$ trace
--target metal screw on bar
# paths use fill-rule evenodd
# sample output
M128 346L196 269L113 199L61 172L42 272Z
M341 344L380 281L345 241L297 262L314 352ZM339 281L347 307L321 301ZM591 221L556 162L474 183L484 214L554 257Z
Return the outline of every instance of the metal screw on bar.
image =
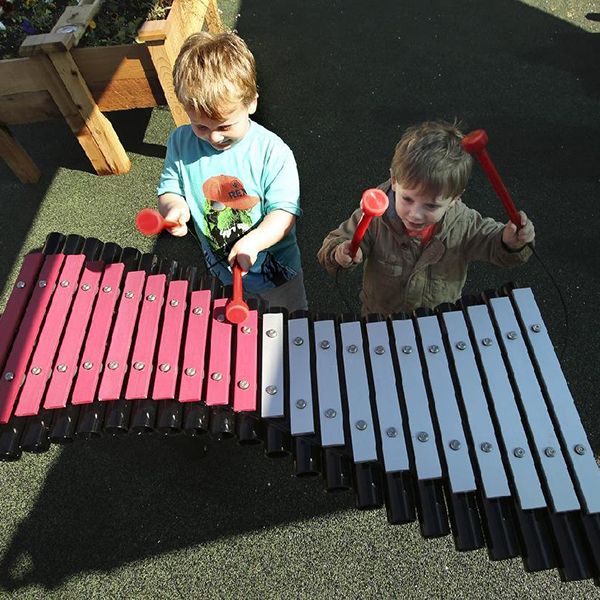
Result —
M85 292L86 292L90 290L90 285L86 283L85 283L81 285L81 290Z
M433 354L435 354L439 353L440 348L436 345L431 345L428 347L428 351Z
M160 371L165 373L169 371L171 368L170 364L168 363L163 363L159 365L159 369Z
M225 315L223 314L219 314L216 316L216 320L219 322L224 322L225 320Z
M252 331L251 327L247 326L242 326L241 331L244 334L250 334Z
M348 354L349 353L353 354L358 352L358 348L356 345L352 344L347 347Z
M458 341L456 344L456 348L461 351L465 350L467 348L467 344L463 341Z
M33 367L31 370L31 374L35 375L39 375L41 372L41 368L39 367Z
M195 376L196 372L196 369L192 367L188 367L184 371L186 375L191 377Z
M586 453L586 449L583 445L579 444L578 444L574 446L574 450L576 454L580 455L584 455Z
M239 388L243 390L247 390L250 386L249 382L245 380L239 380L237 384L238 388Z
M125 294L125 298L127 299L131 299L134 298L134 292L130 291L127 291Z
M518 336L517 332L513 331L509 331L506 335L506 337L510 340L515 340L519 337Z
M482 345L488 347L492 346L493 342L491 338L487 338L487 337L481 340Z
M385 349L383 346L379 345L380 346L376 346L374 349L375 354L379 355L383 355L385 353Z
M452 450L456 451L460 450L461 446L461 444L459 440L454 439L449 442L449 446Z
M16 287L20 289L24 288L26 287L26 283L23 281L19 281L16 283Z
M195 307L192 311L193 314L196 315L200 315L204 312L203 311L202 307Z
M145 364L144 363L140 361L136 361L133 366L134 366L134 369L140 371L144 369L145 368Z
M326 418L335 418L337 414L337 413L334 409L330 408L325 410L324 414Z
M172 299L170 302L170 306L175 307L177 307L179 305L179 301L175 299Z
M402 347L402 353L407 354L407 355L412 353L412 347L408 345L406 345Z
M362 420L358 420L355 425L358 430L363 431L367 429L367 425L366 421Z
M60 282L60 286L64 288L68 287L70 284L68 280L63 280Z
M221 381L223 377L222 373L218 372L213 372L211 375L211 379L215 381Z
M106 293L110 293L112 290L111 286L104 286L102 291Z
M513 451L513 455L517 458L523 458L525 455L525 451L524 449L520 447L516 447Z
M156 295L154 294L149 294L146 298L146 300L150 302L154 302L156 299Z
M323 340L322 342L321 340L320 347L325 350L326 350L330 348L330 342L327 340Z
M14 378L14 373L12 372L6 372L4 376L4 379L7 381L12 381Z
M533 324L531 327L531 330L535 333L539 333L541 330L541 325L537 324Z
M429 434L426 432L422 431L417 434L417 440L424 443L425 441L426 443L429 439Z
M274 329L270 329L266 331L266 333L267 337L271 338L275 338L277 335L277 331Z
M118 368L118 362L114 361L112 361L108 363L108 368L112 370L114 370Z
M57 371L63 373L67 371L67 365L62 363L57 365Z
M486 453L490 453L492 451L493 447L491 443L489 442L482 442L480 446L481 450Z
M303 345L304 341L303 338L299 337L295 337L293 341L294 345L299 346Z
M90 361L87 361L83 363L83 367L85 370L89 370L92 369L93 365L94 364Z
M277 391L277 387L273 385L270 385L265 388L266 393L270 395L276 395L278 390Z
M47 281L45 280L40 280L39 283L39 287L41 288L45 288L47 285Z
M551 458L556 456L556 452L555 448L551 447L547 447L544 449L544 453L547 457Z
M296 401L296 407L299 409L303 409L307 406L307 402L304 399L300 399Z
M386 429L386 435L390 438L396 438L398 433L396 428L394 427L390 427Z

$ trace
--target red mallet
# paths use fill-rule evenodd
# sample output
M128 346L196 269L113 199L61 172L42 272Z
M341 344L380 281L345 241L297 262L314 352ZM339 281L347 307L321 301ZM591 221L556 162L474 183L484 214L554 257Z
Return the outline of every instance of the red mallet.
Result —
M233 295L231 299L227 304L225 308L225 315L228 321L234 324L239 324L243 322L248 318L249 312L249 308L243 299L242 269L237 262L235 262L232 269L233 279Z
M503 204L511 222L513 222L518 228L521 227L521 218L510 195L492 161L486 149L488 142L488 136L484 130L480 129L467 134L462 141L462 147L468 153L476 156L486 173L492 185Z
M379 217L387 210L389 202L387 196L382 190L373 188L374 189L368 189L363 193L360 204L363 214L357 226L350 244L350 255L353 259L356 254L360 244L373 217Z
M165 228L170 228L178 226L180 223L166 220L157 210L149 208L143 209L137 214L135 223L138 230L143 234L149 236L158 234Z

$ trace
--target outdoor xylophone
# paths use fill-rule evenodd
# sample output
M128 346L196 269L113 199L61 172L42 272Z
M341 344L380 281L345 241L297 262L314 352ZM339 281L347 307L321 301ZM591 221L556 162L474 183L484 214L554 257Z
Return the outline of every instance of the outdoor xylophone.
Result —
M5 460L16 460L22 451L43 452L51 445L108 433L141 432L235 435L241 443L263 442L268 456L292 454L297 476L323 474L327 491L354 488L358 508L386 507L391 524L418 520L424 537L453 534L456 546L461 551L487 546L490 557L496 560L521 555L528 571L557 567L564 580L598 577L600 569L600 473L531 289L507 289L409 316L357 318L263 310L251 305L246 320L234 326L225 319L226 297L212 279L198 277L195 270L108 242L50 233L43 251L26 256L0 323L0 455Z

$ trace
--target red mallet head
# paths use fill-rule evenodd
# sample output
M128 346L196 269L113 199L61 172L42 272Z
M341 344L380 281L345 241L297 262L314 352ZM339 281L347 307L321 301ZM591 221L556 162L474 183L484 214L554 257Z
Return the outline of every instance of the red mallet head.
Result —
M361 198L360 207L364 215L371 217L380 217L387 209L389 204L387 195L380 189L373 188L371 189L367 189L363 194Z
M177 226L177 223L165 220L156 209L145 208L140 211L136 217L136 227L141 233L148 236L155 235L161 232L164 228L168 228Z
M462 146L465 151L470 154L476 154L482 150L487 146L488 142L488 137L484 129L478 129L466 135L462 140Z
M232 300L226 305L225 310L225 315L228 322L235 324L239 324L244 322L248 318L249 314L249 308L244 301L238 301Z

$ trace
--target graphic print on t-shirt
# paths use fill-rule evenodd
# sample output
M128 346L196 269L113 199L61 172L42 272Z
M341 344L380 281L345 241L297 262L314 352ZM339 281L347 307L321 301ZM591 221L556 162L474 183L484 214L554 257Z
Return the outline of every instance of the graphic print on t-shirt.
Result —
M224 247L234 242L245 232L253 226L250 212L260 201L259 197L247 195L242 182L234 176L220 175L211 177L204 182L202 187L205 201L204 211L207 231L203 232L214 252L222 254Z

